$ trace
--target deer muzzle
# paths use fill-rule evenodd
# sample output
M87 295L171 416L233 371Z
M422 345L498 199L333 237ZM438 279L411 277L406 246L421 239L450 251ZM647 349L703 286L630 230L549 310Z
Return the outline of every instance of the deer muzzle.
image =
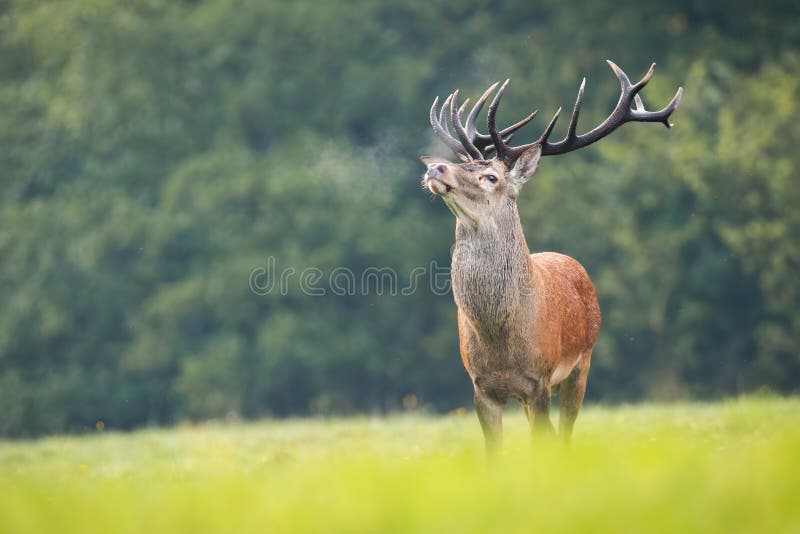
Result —
M438 195L442 195L449 192L453 189L455 189L456 184L446 165L440 164L433 164L429 166L425 176L425 182L430 191Z

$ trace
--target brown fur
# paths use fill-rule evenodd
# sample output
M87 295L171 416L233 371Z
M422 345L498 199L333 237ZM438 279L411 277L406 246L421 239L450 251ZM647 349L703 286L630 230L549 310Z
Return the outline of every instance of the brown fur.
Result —
M597 340L601 319L595 290L585 270L575 259L553 252L530 254L522 231L516 204L519 189L534 174L540 151L536 146L510 170L497 160L453 164L439 159L422 158L430 166L424 182L434 193L440 195L457 217L456 239L451 272L454 298L458 308L458 326L462 361L473 382L477 412L490 450L500 446L502 407L509 398L517 398L523 405L534 429L552 430L549 418L550 397L553 386L561 390L560 433L568 439L583 398L593 345Z

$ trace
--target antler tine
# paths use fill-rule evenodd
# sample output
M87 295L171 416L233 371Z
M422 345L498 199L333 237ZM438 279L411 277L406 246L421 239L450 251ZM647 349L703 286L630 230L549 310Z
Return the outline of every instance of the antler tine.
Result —
M470 100L468 97L458 108L458 117L460 118L464 111L468 105Z
M643 102L640 95L639 94L635 95L634 100L635 109L641 111L645 111L644 103Z
M559 145L569 142L573 142L577 139L576 131L578 118L582 104L582 100L585 87L586 78L584 77L580 86L568 127L567 136L561 141L554 144L549 143L548 140L560 115L563 108L559 107L540 137L537 141L542 145L544 155L546 147Z
M632 85L628 77L623 70L612 61L608 59L606 61L613 71L619 80L621 85L621 89L623 94L629 90ZM652 69L655 64L651 65L651 70Z
M495 82L486 90L476 102L468 116L466 126L466 130L468 135L478 150L484 153L484 158L488 153L487 148L492 145L492 140L490 135L479 133L475 124L478 115L486 101L497 86L499 82Z
M669 122L669 117L677 108L682 98L683 92L683 88L679 87L676 93L670 103L662 109L658 111L650 112L646 111L639 95L636 95L636 102L637 108L631 111L632 120L644 122L662 122L667 128L671 128L673 124Z
M437 96L434 101L429 114L430 123L434 131L441 140L463 161L469 161L470 158L466 151L459 141L453 138L446 129L446 122L443 128L441 121L443 113L439 113L441 117L437 118L437 114L438 96ZM451 99L452 95L445 101L445 105ZM443 104L442 111L446 108Z
M507 153L507 147L496 127L496 114L501 99L510 80L507 78L495 95L490 105L487 116L487 128L488 126L490 136L498 156L504 160Z
M448 128L446 117L446 110L448 110L450 102L453 97L453 93L450 93L443 103L438 117L439 123L446 132L450 133L449 126Z
M538 110L535 110L525 118L510 126L504 129L499 132L502 138L508 136L512 134L524 126L534 118L538 114Z
M465 108L468 103L469 99L466 100L463 105L459 108L457 103L458 93L458 89L453 93L453 97L450 103L451 122L464 149L473 159L482 159L483 155L473 143L461 122L461 116Z
M576 135L577 122L580 111L582 104L582 100L584 92L586 82L586 78L584 77L579 88L578 94L576 100L570 120L568 128L567 137L569 139L574 139Z
M654 72L655 67L657 63L652 63L648 71L642 79L633 86L633 93L636 94L648 83ZM617 67L621 73L621 68Z
M563 108L559 107L538 140L536 141L541 144L543 147L549 144L548 141L549 137L553 130Z
M486 90L476 102L469 114L466 123L466 131L471 137L475 138L476 136L490 138L489 136L483 135L478 133L475 124L478 115L489 96L497 86L499 82L495 82Z

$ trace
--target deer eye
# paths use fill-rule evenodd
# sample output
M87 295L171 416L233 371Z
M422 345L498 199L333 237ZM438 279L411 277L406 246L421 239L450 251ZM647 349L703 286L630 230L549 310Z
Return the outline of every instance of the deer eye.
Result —
M494 175L486 175L485 178L489 180L492 183L496 183L497 181L497 177Z

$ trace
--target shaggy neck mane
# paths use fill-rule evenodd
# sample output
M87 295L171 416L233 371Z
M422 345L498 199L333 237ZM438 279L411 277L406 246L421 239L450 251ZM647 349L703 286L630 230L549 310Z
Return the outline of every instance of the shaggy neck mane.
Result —
M530 261L530 253L525 240L519 218L516 203L509 199L503 207L492 212L491 218L481 222L476 228L471 228L458 220L456 228L456 244L453 255L451 270L453 291L456 302L484 341L504 339L514 319L520 300L531 292L533 271Z

